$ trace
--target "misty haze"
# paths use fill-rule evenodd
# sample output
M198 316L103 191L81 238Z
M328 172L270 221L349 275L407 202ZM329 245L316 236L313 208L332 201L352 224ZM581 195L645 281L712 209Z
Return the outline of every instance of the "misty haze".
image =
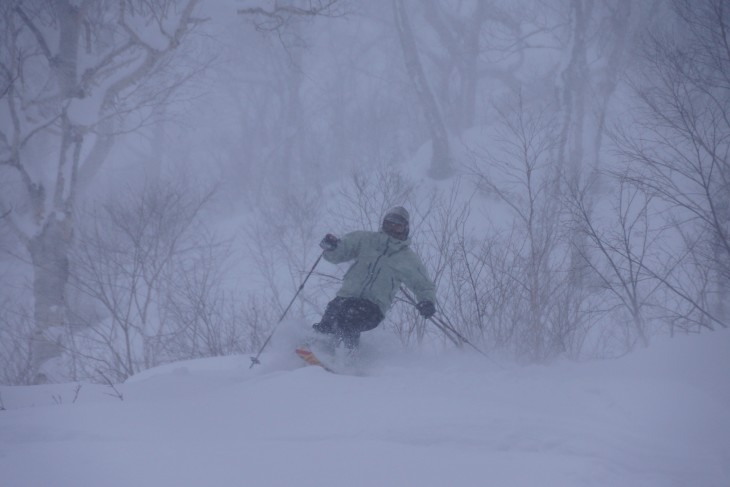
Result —
M721 487L730 485L730 89L730 2L723 0L4 0L0 1L0 482L4 485L331 485L674 486Z

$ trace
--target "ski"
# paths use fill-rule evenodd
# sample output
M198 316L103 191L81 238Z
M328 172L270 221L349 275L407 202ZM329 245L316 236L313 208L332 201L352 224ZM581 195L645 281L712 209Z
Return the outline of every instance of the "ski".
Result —
M329 372L334 373L338 373L320 361L314 353L310 349L305 346L299 346L295 351L296 354L305 361L308 365L318 366Z

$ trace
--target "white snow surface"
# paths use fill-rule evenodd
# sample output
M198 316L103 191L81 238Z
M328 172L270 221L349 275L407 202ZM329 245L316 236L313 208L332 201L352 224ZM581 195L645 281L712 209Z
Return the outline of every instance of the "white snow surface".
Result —
M249 369L249 356L234 356L182 362L148 370L117 386L124 400L113 397L111 387L83 383L74 402L75 384L0 388L3 408L0 412L0 484L4 486L177 486L496 486L729 487L730 477L730 329L712 333L668 339L619 359L584 363L559 362L546 366L525 366L463 353L405 352L363 338L363 356L356 374L336 375L302 363L281 341L261 356L262 365Z

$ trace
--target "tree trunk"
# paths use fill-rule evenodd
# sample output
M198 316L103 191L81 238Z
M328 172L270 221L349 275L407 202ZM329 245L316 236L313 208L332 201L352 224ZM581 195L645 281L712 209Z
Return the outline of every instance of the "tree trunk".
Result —
M432 158L429 170L429 176L435 179L445 179L451 176L453 172L448 135L438 106L426 78L420 59L415 41L402 0L394 0L394 9L396 25L401 44L407 71L413 83L425 114L427 123L432 139Z
M449 19L444 11L437 2L424 2L423 6L426 18L432 28L436 31L443 46L447 52L447 59L440 68L443 76L440 100L444 101L449 99L450 82L453 70L457 70L459 82L458 95L454 100L450 115L445 116L447 126L459 133L471 128L474 124L476 113L476 101L477 87L479 75L477 69L480 54L479 47L479 39L482 27L485 22L485 18L487 3L480 1L475 4L474 10L466 20L457 22L453 19Z
M562 184L567 184L571 189L579 187L585 163L584 145L586 134L586 97L589 86L588 48L587 40L593 5L593 0L571 0L571 44L570 55L566 67L561 73L561 108L563 112L563 118L558 147L558 163L561 169L560 173L565 179L556 183L556 194L562 193ZM584 256L588 254L586 239L577 228L572 228L570 238L571 243L570 270L569 280L573 295L578 295L579 291L585 287L585 283L590 271ZM590 212L592 200L587 200L586 205Z
M562 109L564 113L559 148L559 162L562 166L565 174L569 177L568 182L577 185L584 162L585 112L585 101L589 76L588 67L586 38L593 4L592 0L573 0L571 8L573 13L570 58L566 67L561 73L562 95Z
M52 215L39 234L29 240L28 247L34 270L33 288L35 301L34 313L35 327L32 348L32 357L35 383L45 383L51 379L43 367L46 362L60 355L61 351L57 336L52 336L54 330L60 330L67 322L67 307L65 291L69 276L69 262L68 255L72 234L71 218L66 217L61 220Z
M460 59L461 93L461 110L459 121L460 122L459 131L464 131L472 127L475 122L478 76L477 66L480 54L479 47L479 40L481 29L484 19L487 4L486 2L478 1L471 19L467 23L467 31L465 35L463 52Z
M51 360L62 355L60 341L68 320L66 286L69 280L69 256L73 231L72 217L76 198L91 181L106 159L129 113L146 114L149 108L166 102L168 94L180 85L176 80L153 94L143 89L131 92L163 66L158 62L177 48L184 37L197 22L191 17L198 0L186 0L179 10L166 1L145 2L144 9L129 8L128 2L109 3L109 9L94 6L95 1L57 0L53 2L18 2L2 11L0 27L7 35L2 63L12 58L12 63L2 66L10 85L0 93L0 100L7 104L10 123L3 126L0 135L4 145L10 146L11 158L0 162L18 172L33 207L33 214L20 212L19 217L28 220L25 225L9 224L28 251L33 268L34 324L32 347L32 374L37 382L53 381ZM168 42L165 46L145 44L144 39L152 36L136 34L132 26L141 28L148 9L158 16L159 26ZM50 170L39 171L33 155L26 149L38 143L49 145L43 150L50 163L54 153L57 157L55 176ZM100 102L100 107L91 109L96 103L76 102L83 98ZM94 142L90 149L81 151L85 140ZM43 94L39 97L38 80L43 80ZM5 194L0 192L1 207L6 207ZM162 20L175 17L177 26Z
M282 96L286 102L282 105L282 117L285 121L285 131L283 135L280 165L280 171L274 175L277 184L284 193L290 192L292 180L298 180L304 172L301 163L302 150L301 137L301 131L302 109L300 95L303 76L301 64L302 50L295 46L291 51L291 58L287 70L286 92ZM296 170L297 174L293 174Z

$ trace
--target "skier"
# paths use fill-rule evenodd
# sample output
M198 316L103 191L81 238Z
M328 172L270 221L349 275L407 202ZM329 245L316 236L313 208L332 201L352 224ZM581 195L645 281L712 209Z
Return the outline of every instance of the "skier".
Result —
M321 321L313 325L315 331L333 338L335 344L341 341L350 352L357 349L361 332L375 329L383 319L403 282L416 296L418 310L423 317L430 318L435 312L435 286L428 276L422 261L409 247L409 213L402 207L398 206L389 210L383 218L380 232L356 231L345 235L340 239L332 234L327 234L320 243L324 259L335 264L355 260L344 276L342 285L333 300L328 303Z

